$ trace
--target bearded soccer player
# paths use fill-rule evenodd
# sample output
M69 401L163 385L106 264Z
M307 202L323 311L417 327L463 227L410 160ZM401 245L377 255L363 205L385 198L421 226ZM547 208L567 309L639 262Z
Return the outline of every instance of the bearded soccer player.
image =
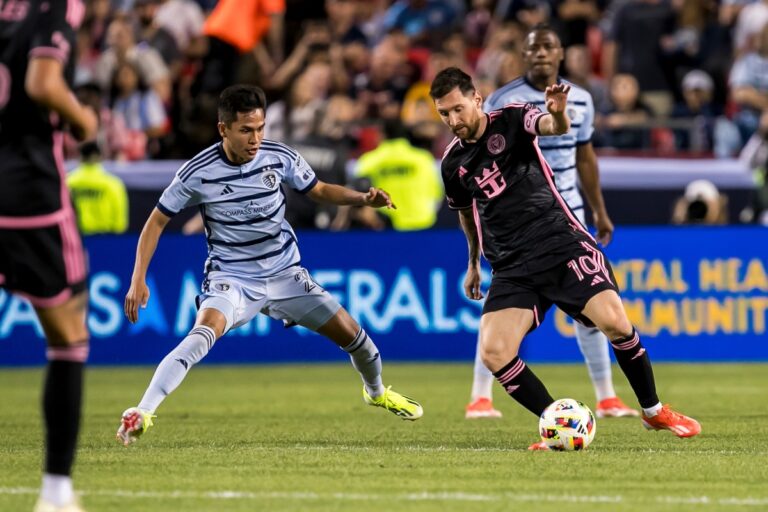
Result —
M623 307L609 262L557 190L551 169L542 156L538 144L538 136L564 135L570 129L570 122L566 113L568 84L552 84L545 89L546 114L530 103L511 104L486 114L482 110L482 100L469 75L454 66L438 73L431 85L430 93L440 117L456 136L444 154L441 171L449 206L458 211L460 223L468 241L469 259L464 288L469 299L481 300L480 252L492 266L493 275L480 322L480 357L507 393L537 417L554 401L543 384L517 354L526 334L538 326L551 306L556 305L578 322L599 328L609 339L620 367L629 381L642 409L642 423L648 429L669 430L679 437L693 437L701 431L700 423L661 404L657 395L650 359ZM537 441L530 449L547 449Z
M566 82L570 87L567 105L568 113L573 117L570 129L563 135L549 137L539 145L543 156L552 169L557 190L581 224L585 226L584 203L579 188L583 190L592 211L594 224L597 230L597 241L606 246L611 240L614 228L605 206L600 188L597 159L591 141L594 117L594 109L591 93L558 77L558 71L563 58L563 49L557 34L548 26L538 26L528 33L523 50L525 74L500 88L485 100L484 110L488 112L499 109L510 103L532 103L541 109L545 104L545 91L547 86ZM639 416L639 412L624 404L614 390L607 338L597 329L576 322L575 327L577 343L586 362L597 400L595 411L597 418ZM465 416L469 418L500 417L501 413L492 405L492 388L493 376L482 362L478 344L474 366L471 402L466 406Z
M0 21L0 185L0 286L29 300L41 324L47 340L47 365L43 395L45 454L41 493L34 510L38 512L60 511L75 512L83 510L73 492L71 476L78 438L84 366L89 348L89 334L86 324L86 272L85 258L64 176L63 157L63 131L68 128L79 140L91 140L96 137L97 115L76 100L71 88L75 67L75 34L86 8L77 0L53 2L34 1L3 2Z
M186 207L197 206L201 211L209 250L195 324L180 344L162 360L138 406L127 409L122 416L116 439L128 446L152 425L155 411L167 396L180 385L189 370L209 352L218 339L230 330L248 322L260 312L289 323L301 325L328 338L349 354L353 366L362 376L364 401L370 405L385 408L405 420L418 420L424 412L417 402L384 386L380 354L373 341L332 295L317 284L301 263L297 238L285 217L286 199L281 187L281 182L316 201L340 205L395 207L385 191L372 187L366 194L318 180L313 170L297 152L284 144L264 139L266 101L263 91L256 86L236 85L225 89L220 96L218 110L218 128L222 141L203 151L180 168L145 224L139 239L131 284L125 300L125 313L131 323L137 321L140 306L146 306L150 291L146 283L146 273L161 234L172 217Z

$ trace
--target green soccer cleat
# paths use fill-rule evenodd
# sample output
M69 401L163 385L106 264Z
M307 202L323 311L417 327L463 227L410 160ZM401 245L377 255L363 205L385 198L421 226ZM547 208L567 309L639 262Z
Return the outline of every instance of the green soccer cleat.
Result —
M423 409L419 403L408 397L391 390L391 385L385 389L383 394L375 398L370 397L364 386L363 391L364 401L369 405L385 408L405 420L416 420L422 417L423 413Z
M153 420L156 416L149 412L133 407L126 410L122 415L121 420L121 424L116 434L116 438L126 446L136 441L149 427L153 426Z

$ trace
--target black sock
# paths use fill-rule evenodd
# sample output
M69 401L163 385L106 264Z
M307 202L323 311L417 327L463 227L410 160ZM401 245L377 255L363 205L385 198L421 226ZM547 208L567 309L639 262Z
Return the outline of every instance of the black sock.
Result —
M46 450L45 473L61 475L70 475L74 459L79 427L84 363L80 362L64 360L51 360L48 365L43 394L43 408L46 431Z
M543 384L536 376L517 355L511 362L493 374L509 395L531 412L538 416L554 401Z
M620 367L627 378L637 397L641 407L648 408L658 404L659 400L656 392L654 376L650 360L646 351L640 342L639 335L633 327L632 333L628 336L611 341L615 356Z

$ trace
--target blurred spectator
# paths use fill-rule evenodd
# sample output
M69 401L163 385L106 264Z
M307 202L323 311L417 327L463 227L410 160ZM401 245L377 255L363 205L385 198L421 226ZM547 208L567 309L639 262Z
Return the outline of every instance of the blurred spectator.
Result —
M351 125L357 120L357 111L354 102L348 97L341 95L331 97L315 118L315 124L311 132L306 137L289 140L290 145L300 153L313 169L318 178L324 182L342 185L346 185L347 165L351 151L356 142L349 134ZM337 211L337 206L318 203L288 187L284 188L287 199L286 219L296 228L319 229L328 229Z
M316 124L317 117L322 111L329 93L331 84L331 67L325 63L316 62L308 66L291 85L289 93L285 99L273 103L267 108L265 134L270 139L285 142L291 140L302 139L308 136Z
M305 24L303 33L289 56L266 81L269 89L280 92L291 88L291 82L309 65L317 61L330 62L330 48L332 41L332 35L328 26L320 22L310 21ZM347 75L343 69L338 71L336 75L342 74Z
M603 47L603 71L608 81L616 73L623 73L633 75L638 82L643 101L650 107L656 115L663 117L670 113L672 106L671 86L668 77L669 71L666 67L667 53L674 48L675 14L668 0L630 0L617 8L611 30Z
M410 85L407 75L403 72L406 66L407 55L401 48L395 36L389 35L373 49L370 62L370 69L365 73L360 73L354 77L351 88L352 97L357 100L366 118L375 119L391 119L399 116L401 105L406 92Z
M434 225L443 196L441 181L437 171L435 159L430 152L412 146L408 140L403 126L398 120L386 121L384 127L385 139L376 149L364 154L358 159L355 174L358 179L366 180L368 184L359 188L365 189L369 186L385 189L390 195L397 208L381 211L389 220L396 231L407 231L427 229ZM358 210L358 218L375 230L384 228L384 223L376 217L377 211L368 207Z
M768 109L762 113L758 129L744 147L739 158L753 173L755 188L749 204L740 214L740 221L747 223L758 223L768 227Z
M500 68L504 59L506 59L509 52L517 53L521 59L522 53L522 44L525 34L521 25L516 22L506 22L493 26L489 34L487 43L481 52L477 62L475 75L479 81L486 81L494 84L494 88L507 82L501 81L498 76Z
M733 33L734 41L733 46L737 57L750 52L757 51L760 45L761 33L768 20L768 0L756 0L746 5L740 10Z
M496 8L495 17L500 20L507 21L515 21L521 24L525 33L537 25L549 23L551 15L551 4L546 0L499 0Z
M377 44L386 33L385 22L390 1L388 0L367 0L356 2L357 12L357 17L360 21L360 28L366 36L370 44Z
M154 23L171 34L175 40L177 48L184 54L197 56L204 54L205 44L204 46L203 30L205 15L199 4L192 0L155 0L158 4L154 17Z
M178 76L181 64L181 53L176 41L170 32L156 22L156 14L159 6L160 0L136 0L134 9L137 15L140 30L138 40L147 44L158 51L166 65L170 70L172 79Z
M140 138L140 134L145 135L147 153L156 154L160 149L154 141L151 145L150 140L160 138L167 132L168 124L164 107L160 99L154 91L148 88L142 83L136 67L127 61L117 67L112 82L110 98L113 114L121 116L132 138Z
M733 149L738 150L751 136L757 129L761 113L768 108L768 24L763 26L757 51L749 53L737 59L732 68L729 81L732 99L739 107L739 111L734 117L734 121L739 131L741 139L739 146Z
M384 21L384 28L388 31L395 29L403 31L410 39L413 44L428 47L439 41L450 31L457 14L448 2L440 0L398 0L387 10Z
M95 77L102 89L109 90L116 70L121 63L127 62L133 65L137 71L142 82L150 87L164 103L169 102L171 95L171 79L169 71L158 51L147 45L136 45L132 26L124 19L115 19L110 23L107 35L108 48L103 52L96 65L95 72Z
M438 72L447 67L454 65L453 57L441 49L430 53L422 79L413 84L408 90L405 96L401 112L401 119L404 125L411 135L411 140L414 145L434 152L440 150L450 141L445 138L450 136L443 129L440 117L429 94L431 83Z
M101 158L112 160L137 160L145 157L147 137L144 133L133 134L125 125L125 121L120 113L115 113L104 100L104 96L100 87L94 81L76 86L75 93L80 102L90 107L98 114L99 126L96 139ZM69 143L68 155L80 154L76 142L73 138Z
M493 0L471 0L471 9L465 17L463 27L466 40L469 45L475 47L482 47L486 40L493 18L492 8L493 4Z
M285 9L285 0L220 0L204 23L203 32L208 39L208 51L203 61L199 80L195 87L196 92L216 95L229 85L237 82L242 54L268 48L260 54L265 73L271 72L271 68L282 62L284 40L283 29ZM266 39L266 47L260 46Z
M102 166L99 147L94 141L81 145L81 164L67 175L67 182L77 215L78 223L81 233L87 235L110 233L117 234L126 232L128 225L128 195L124 184L119 178L111 174Z
M711 181L700 179L688 184L683 195L675 203L671 220L673 224L698 224L717 225L726 224L728 220L727 196L721 194L715 185Z
M616 149L641 149L648 145L649 139L645 125L651 117L651 110L643 104L639 97L639 89L637 80L631 74L617 74L611 80L609 89L608 100L600 109L600 115L596 119L596 123L599 145Z
M573 45L587 45L587 33L590 26L598 21L602 10L608 2L605 0L554 0L554 7L555 14L552 25L557 28L557 32L561 38L563 47L567 48Z
M361 3L351 0L325 0L325 7L328 17L328 25L331 30L333 41L343 44L348 44L353 42L357 42L367 45L369 40L366 35L358 24L357 16L358 10L357 4Z
M604 105L606 101L606 85L604 80L593 73L591 58L588 47L578 44L566 48L564 64L566 77L572 82L588 91L592 95L594 105L599 106Z
M676 149L699 152L712 150L713 146L714 128L717 117L720 113L718 108L712 102L713 98L714 84L712 79L706 72L699 70L692 70L685 75L682 81L683 102L676 105L671 116L675 118L690 119L692 123L691 129L676 129L674 133L676 142Z

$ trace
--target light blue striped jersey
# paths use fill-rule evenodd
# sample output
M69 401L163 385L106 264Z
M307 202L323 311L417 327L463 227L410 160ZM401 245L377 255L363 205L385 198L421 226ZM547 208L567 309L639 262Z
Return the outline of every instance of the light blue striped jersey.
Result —
M300 263L300 255L293 229L285 219L286 199L280 185L284 183L302 193L306 193L316 185L317 179L313 170L297 152L284 144L264 139L253 160L240 166L229 161L220 143L207 148L179 168L173 181L162 194L157 206L165 215L172 216L188 206L199 206L204 220L208 249L205 271L219 270L250 277L270 277L289 267Z
M577 145L589 143L593 134L594 112L593 99L588 91L559 77L557 83L565 83L571 86L567 103L567 113L571 121L571 127L568 133L560 136L538 137L538 144L547 162L554 172L556 187L572 210L582 217L583 201L577 185L576 154ZM484 107L486 112L499 109L510 103L530 103L536 105L541 111L546 112L544 92L537 89L523 76L498 89L487 98Z

